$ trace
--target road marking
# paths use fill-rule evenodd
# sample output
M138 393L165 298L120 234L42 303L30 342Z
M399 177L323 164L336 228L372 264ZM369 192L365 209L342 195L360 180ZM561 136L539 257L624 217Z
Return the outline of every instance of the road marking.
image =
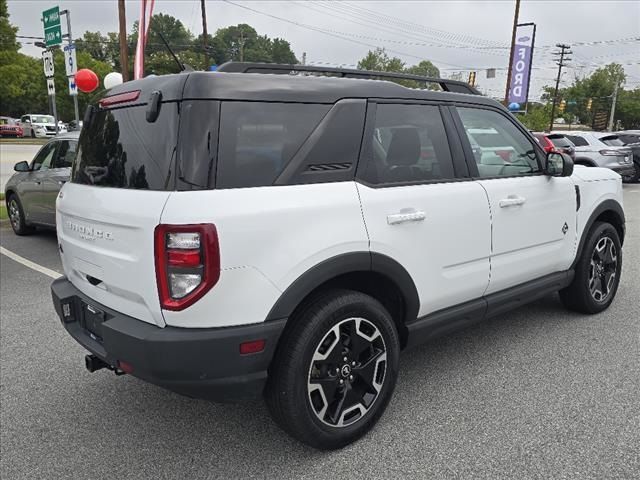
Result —
M44 274L54 279L56 279L62 276L62 274L58 272L45 267L31 261L1 246L0 247L0 253L26 266L27 267Z

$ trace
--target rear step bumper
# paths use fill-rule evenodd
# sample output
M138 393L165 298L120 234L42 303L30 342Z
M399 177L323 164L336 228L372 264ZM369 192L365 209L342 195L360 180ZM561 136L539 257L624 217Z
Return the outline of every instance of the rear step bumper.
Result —
M122 314L95 302L83 294L66 278L62 277L53 282L51 289L55 309L65 328L74 339L94 355L117 371L125 369L135 376L178 393L193 397L222 402L231 402L259 396L262 392L267 378L267 369L274 354L277 342L284 327L286 319L237 327L202 329L169 327L161 328ZM242 342L265 339L265 349L261 352L241 356L239 347ZM92 314L87 314L87 305L91 307Z

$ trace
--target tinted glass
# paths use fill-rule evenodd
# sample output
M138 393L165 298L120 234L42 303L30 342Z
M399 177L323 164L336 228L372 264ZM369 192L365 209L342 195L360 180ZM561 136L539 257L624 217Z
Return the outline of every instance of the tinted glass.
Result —
M609 146L624 146L625 143L617 136L606 136L608 137L603 137L599 140Z
M562 148L574 147L573 146L573 145L565 136L561 135L550 135L548 137L555 147Z
M495 111L472 108L458 108L458 112L470 142L480 177L512 176L527 175L540 172L541 170L536 151L531 140L506 117Z
M566 135L567 138L576 146L587 146L589 145L587 141L583 138L579 136L571 135Z
M372 136L368 140L370 153L366 170L363 176L366 181L376 184L422 182L450 179L455 177L451 155L443 122L438 107L426 105L388 104L378 104L376 111L376 118Z
M51 162L55 152L58 142L52 141L43 147L38 153L34 159L32 165L32 170L42 170L50 168Z
M221 108L217 174L216 179L216 188L234 188L272 185L275 180L311 133L330 109L330 105L310 104L295 104L252 102L223 102Z
M55 158L53 162L53 168L66 168L71 167L74 158L75 158L77 147L77 141L64 140L59 142L59 147L56 153Z
M627 146L627 144L640 143L640 135L628 134L619 134L618 136Z
M77 156L72 173L72 182L90 185L119 188L162 190L170 190L174 189L172 161L176 143L179 118L175 103L163 103L159 115L154 123L147 122L145 115L146 106L141 106L99 111L95 113L90 123L84 126L80 137Z

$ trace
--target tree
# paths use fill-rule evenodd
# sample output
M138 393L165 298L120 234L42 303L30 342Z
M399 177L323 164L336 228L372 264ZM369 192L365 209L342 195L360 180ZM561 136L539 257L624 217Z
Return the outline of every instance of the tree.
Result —
M438 68L431 62L426 60L424 60L419 63L406 69L407 73L424 76L436 78L440 78L440 73Z
M377 48L373 51L369 51L365 57L358 62L358 69L374 71L406 73L416 75L438 78L440 75L439 69L428 60L424 60L417 64L409 67L405 67L405 63L398 57L389 57L384 48ZM393 80L404 86L411 88L424 88L424 82L409 80L400 80ZM425 87L431 89L438 89L438 86L428 83Z
M615 121L620 121L623 129L640 129L640 87L637 87L633 90L623 90L619 92L615 115Z
M517 119L530 130L537 131L543 131L547 130L550 122L551 107L551 103L543 104L538 104L529 102L526 115L517 115Z
M12 25L9 20L7 0L0 0L0 51L7 51L18 52L20 46L16 41L16 35L18 28Z

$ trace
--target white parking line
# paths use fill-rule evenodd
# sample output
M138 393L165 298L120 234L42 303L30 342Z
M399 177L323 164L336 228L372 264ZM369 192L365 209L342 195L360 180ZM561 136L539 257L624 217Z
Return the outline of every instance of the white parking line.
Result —
M52 278L56 279L62 276L62 274L33 262L1 246L0 247L0 253L26 266L27 267L44 274Z

